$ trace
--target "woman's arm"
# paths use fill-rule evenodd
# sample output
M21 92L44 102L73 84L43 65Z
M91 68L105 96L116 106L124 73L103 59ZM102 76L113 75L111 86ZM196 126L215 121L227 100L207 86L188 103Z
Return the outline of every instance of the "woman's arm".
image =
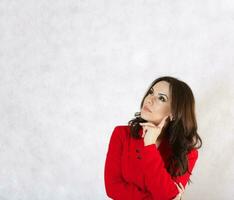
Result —
M142 199L152 200L151 195L150 193L145 191L141 191L140 188L133 184L131 184L125 181L122 176L121 169L121 160L122 146L122 142L120 136L120 131L121 131L118 127L118 126L114 128L110 141L106 158L104 173L105 187L107 195L111 198L115 200L144 200Z
M144 151L142 160L144 165L145 183L149 192L152 194L152 198L155 199L166 200L170 200L176 197L179 193L179 191L176 186L173 179L172 179L170 174L169 174L164 166L164 163L158 150L155 144L151 144L144 147ZM187 153L189 171L190 170L192 173L192 170L198 157L198 151L195 149L188 154ZM175 181L177 183L181 182L184 187L184 189L186 185L190 176L190 175L187 171L185 174L176 178Z

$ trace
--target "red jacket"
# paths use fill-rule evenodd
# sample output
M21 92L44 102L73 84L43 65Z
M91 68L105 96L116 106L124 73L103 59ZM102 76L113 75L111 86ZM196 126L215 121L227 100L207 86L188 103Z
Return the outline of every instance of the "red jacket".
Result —
M105 187L107 195L111 198L115 200L172 200L179 192L174 182L181 182L185 188L190 176L188 172L181 176L172 178L166 169L167 163L168 165L167 159L171 152L171 149L167 139L164 139L161 143L158 148L153 144L144 147L144 142L143 138L137 139L130 137L130 126L125 125L115 127L111 136L106 158L104 173ZM198 157L198 151L194 149L187 154L189 169L191 172ZM141 136L143 131L141 127L139 133Z

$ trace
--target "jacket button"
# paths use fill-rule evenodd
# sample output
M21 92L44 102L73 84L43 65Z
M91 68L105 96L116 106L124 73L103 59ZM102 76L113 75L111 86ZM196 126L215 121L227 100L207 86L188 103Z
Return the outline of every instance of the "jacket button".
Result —
M142 157L139 155L137 155L137 159L141 159Z
M136 151L138 153L141 151L137 148Z

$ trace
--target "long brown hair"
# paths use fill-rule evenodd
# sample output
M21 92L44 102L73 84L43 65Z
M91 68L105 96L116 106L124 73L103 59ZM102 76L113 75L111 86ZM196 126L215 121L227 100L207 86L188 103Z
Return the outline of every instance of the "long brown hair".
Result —
M186 155L189 151L195 148L198 149L202 146L202 141L200 137L197 132L197 124L195 112L195 101L193 93L190 87L184 82L176 78L169 76L164 76L156 79L152 82L144 96L142 100L140 105L140 109L142 108L144 101L145 97L150 93L150 89L159 81L165 81L169 83L169 90L172 98L171 103L171 111L173 119L163 131L168 139L169 143L172 148L172 154L169 160L169 164L166 170L173 176L179 176L183 175L187 171L191 174L188 170L188 161ZM130 127L131 137L138 139L141 138L138 133L141 127L138 123L147 121L140 117L140 112L136 112L134 118L127 123Z

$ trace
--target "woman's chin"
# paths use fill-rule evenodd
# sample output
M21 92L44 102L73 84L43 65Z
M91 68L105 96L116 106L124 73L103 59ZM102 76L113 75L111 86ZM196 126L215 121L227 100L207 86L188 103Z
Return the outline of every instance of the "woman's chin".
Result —
M141 118L145 120L149 119L147 117L144 113L143 113L141 113Z
M146 121L148 122L152 122L151 121L150 117L149 117L145 115L141 115L141 118Z
M145 114L141 114L141 118L147 121L148 122L152 123L157 126L159 123L158 123L154 121L148 116Z
M141 111L141 118L148 121L149 119L150 121L150 117L148 113L147 115L147 113L143 111L142 113Z

